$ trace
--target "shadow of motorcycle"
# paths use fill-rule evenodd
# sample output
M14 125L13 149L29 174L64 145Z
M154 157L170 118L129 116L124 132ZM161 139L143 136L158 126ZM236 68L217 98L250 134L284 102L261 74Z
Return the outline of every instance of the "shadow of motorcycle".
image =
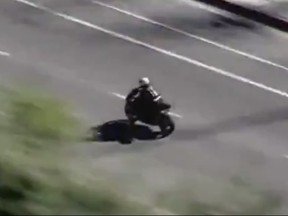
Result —
M114 120L106 122L103 124L90 128L87 137L86 141L98 141L102 142L113 141L117 141L121 144L131 144L134 138L140 140L152 140L161 139L166 137L173 133L175 129L175 124L169 114L169 110L171 109L171 105L164 103L160 103L157 108L157 115L145 112L147 110L141 110L137 116L135 120L147 125L135 123L133 130L133 134L131 134L131 129L128 118L129 119L131 115L131 108L127 103L124 108L127 119ZM158 126L160 129L160 131L153 131L149 126Z

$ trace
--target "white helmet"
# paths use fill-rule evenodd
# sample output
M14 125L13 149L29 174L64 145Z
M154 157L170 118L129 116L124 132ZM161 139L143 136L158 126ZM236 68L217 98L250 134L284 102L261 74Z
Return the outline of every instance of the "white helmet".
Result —
M139 85L142 86L149 85L150 83L150 81L148 77L141 77L143 78L139 79Z

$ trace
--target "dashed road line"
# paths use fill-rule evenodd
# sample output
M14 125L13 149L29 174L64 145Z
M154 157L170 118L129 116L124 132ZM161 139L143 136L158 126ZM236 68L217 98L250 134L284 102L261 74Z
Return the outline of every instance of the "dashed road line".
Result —
M125 100L126 97L124 97L126 96L115 92L112 92L111 94L121 99Z
M2 51L0 51L0 55L8 57L12 56L11 55L10 53Z

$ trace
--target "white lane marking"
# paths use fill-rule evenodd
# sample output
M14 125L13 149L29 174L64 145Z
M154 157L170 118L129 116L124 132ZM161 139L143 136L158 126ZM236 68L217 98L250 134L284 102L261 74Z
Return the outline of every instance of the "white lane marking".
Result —
M124 97L126 96L115 92L111 92L111 94L121 99L125 100L126 97ZM173 112L169 112L169 115L179 118L183 118L183 116L179 114Z
M210 40L196 35L192 34L180 29L168 25L151 19L135 13L122 9L119 8L97 0L94 0L93 3L96 4L100 5L107 8L111 9L124 14L144 21L170 30L186 36L195 39L209 44L214 46L237 54L248 58L259 62L263 63L288 71L288 67L279 64L263 58L247 53L244 52L230 47Z
M191 0L178 0L178 2L181 2L186 4L187 5L194 7L198 7L200 9L205 10L218 15L223 16L228 16L232 19L236 17L238 18L238 17L244 20L246 20L252 22L254 21L248 19L232 13L228 11L211 6L207 4L198 2Z
M169 115L179 118L183 118L183 116L173 112L169 112Z
M111 93L111 94L121 99L125 100L126 97L124 95L114 92Z
M61 13L52 10L44 6L38 5L34 3L30 2L26 0L15 0L15 1L23 3L42 10L54 15L62 18L79 24L97 30L119 39L141 46L154 51L174 58L193 65L200 67L213 72L227 77L250 85L275 94L288 98L288 93L284 91L270 87L266 85L232 73L206 64L188 57L175 53L171 51L160 48L149 44L133 38L119 33L99 26L77 18Z
M282 31L266 25L244 17L225 10L223 9L219 9L209 5L191 0L178 0L178 1L186 4L192 7L197 7L203 10L209 11L210 12L224 17L228 17L231 19L235 19L240 20L239 19L247 22L254 23L257 25L261 25L266 27L264 28L269 28L270 31L279 36L287 38L287 33ZM237 1L239 0L235 0Z
M257 22L253 20L231 12L223 9L217 8L214 6L209 5L204 3L198 2L196 2L192 0L178 0L178 1L186 4L192 7L197 7L200 9L219 15L223 17L228 17L233 20L242 20L249 23L253 23L257 25L260 25L265 26L265 27L270 29L271 30L276 29L264 24ZM280 31L279 29L278 31Z
M12 55L10 53L2 51L0 51L0 55L10 57Z

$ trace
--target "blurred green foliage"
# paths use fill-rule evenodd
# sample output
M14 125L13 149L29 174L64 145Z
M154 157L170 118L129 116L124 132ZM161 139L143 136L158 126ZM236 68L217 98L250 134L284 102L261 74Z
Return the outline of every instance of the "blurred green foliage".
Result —
M23 135L24 137L28 137L47 142L58 144L58 142L67 141L72 138L75 138L75 132L77 132L76 128L77 124L76 119L71 116L71 111L60 101L43 94L39 94L39 91L33 90L28 90L24 90L11 93L9 99L10 99L8 108L6 113L8 114L9 118L10 128L14 133Z
M79 123L71 114L71 110L58 100L47 95L36 89L21 88L16 90L1 92L2 111L1 120L0 143L1 147L0 160L0 214L5 215L17 215L30 214L34 215L53 214L102 214L131 213L135 212L144 213L149 209L137 203L132 203L120 194L117 194L117 190L110 190L111 185L106 182L104 184L98 181L96 177L92 179L79 179L82 175L70 173L68 176L65 166L65 152L62 147L66 144L79 143Z

